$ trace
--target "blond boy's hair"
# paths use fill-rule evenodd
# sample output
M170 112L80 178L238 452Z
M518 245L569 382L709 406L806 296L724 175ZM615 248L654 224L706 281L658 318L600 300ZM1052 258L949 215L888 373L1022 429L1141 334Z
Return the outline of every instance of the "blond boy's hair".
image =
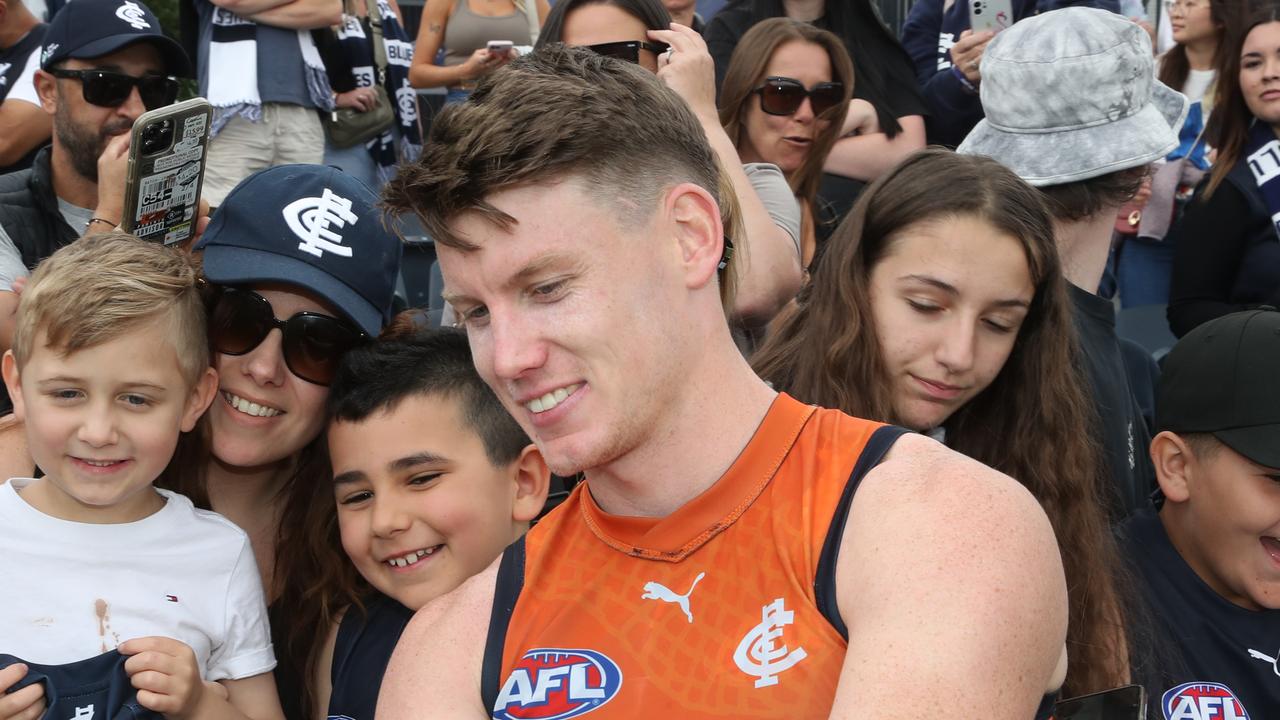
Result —
M141 240L124 232L108 232L80 239L57 251L39 265L21 296L12 348L19 368L24 366L41 331L45 345L65 355L107 342L152 323L165 322L187 385L193 386L210 363L206 326L206 312L198 286L198 272L185 252Z

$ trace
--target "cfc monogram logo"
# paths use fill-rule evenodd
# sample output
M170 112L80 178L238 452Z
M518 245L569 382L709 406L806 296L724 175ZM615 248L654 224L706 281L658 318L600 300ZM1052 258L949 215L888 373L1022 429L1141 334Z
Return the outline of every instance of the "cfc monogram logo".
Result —
M130 0L126 0L116 11L116 16L125 22L131 25L134 29L139 30L150 28L151 26L147 21L143 9L137 4Z
M806 651L799 647L789 651L786 645L777 643L783 633L783 628L794 623L794 612L785 610L783 598L778 598L762 608L762 622L746 634L735 651L734 660L740 670L757 678L755 688L761 688L776 685L779 681L777 675L789 669L807 657Z
M289 227L302 241L297 249L321 258L326 251L344 257L352 257L352 248L340 244L344 238L329 226L343 227L356 224L358 217L351 211L352 201L332 193L327 187L321 197L302 198L291 203L283 209L283 215Z

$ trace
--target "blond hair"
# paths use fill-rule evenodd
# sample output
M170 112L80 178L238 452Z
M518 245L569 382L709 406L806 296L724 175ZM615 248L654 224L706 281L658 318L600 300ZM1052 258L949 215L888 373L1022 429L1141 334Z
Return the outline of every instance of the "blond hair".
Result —
M185 379L192 387L210 363L206 326L206 312L197 283L198 275L190 259L184 252L141 240L124 232L108 232L80 239L57 251L39 265L21 296L12 348L19 368L24 366L41 331L46 345L65 355L110 341L150 323L167 319L174 348Z

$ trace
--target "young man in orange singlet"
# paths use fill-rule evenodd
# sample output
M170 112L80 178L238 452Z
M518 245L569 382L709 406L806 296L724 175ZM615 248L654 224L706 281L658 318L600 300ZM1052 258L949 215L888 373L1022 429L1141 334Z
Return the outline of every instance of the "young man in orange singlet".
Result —
M938 714L1014 720L1034 718L1065 675L1066 593L1057 547L1046 517L1021 485L928 439L805 405L773 391L753 374L733 343L722 306L731 285L716 165L697 120L680 98L639 67L581 50L552 47L510 63L435 121L425 152L385 190L391 207L419 214L438 246L448 299L466 324L477 370L538 445L556 474L586 473L586 482L489 569L420 611L402 637L383 683L379 720L443 718L921 718ZM679 44L665 71L680 70Z

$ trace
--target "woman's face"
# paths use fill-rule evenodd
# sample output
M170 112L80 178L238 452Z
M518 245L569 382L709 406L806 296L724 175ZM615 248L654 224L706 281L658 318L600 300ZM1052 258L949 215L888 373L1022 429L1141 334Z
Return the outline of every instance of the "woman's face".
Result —
M777 164L788 177L799 169L807 157L814 141L829 123L815 118L810 99L805 99L794 113L786 116L773 115L763 112L759 93L748 96L744 109L743 132L739 153L743 162L764 162ZM830 58L822 46L805 41L794 40L779 46L770 58L764 77L757 79L757 87L768 77L787 77L798 81L807 89L812 89L816 84L833 81Z
M562 42L571 46L588 46L606 43L631 41L648 42L647 27L641 20L622 9L612 5L596 3L580 6L565 15L562 31ZM651 72L657 73L657 55L649 50L642 48L639 52L639 64Z
M1269 22L1255 27L1248 33L1242 46L1239 78L1240 88L1247 106L1255 117L1272 125L1280 124L1280 22Z
M1218 32L1211 15L1210 0L1178 0L1168 5L1173 39L1178 43L1184 45L1216 40Z
M300 379L287 367L282 352L282 331L277 328L271 330L261 343L242 356L215 352L215 364L219 377L219 393L209 411L213 454L221 462L236 468L255 468L278 462L297 453L320 434L325 422L324 406L329 388ZM283 320L303 311L339 317L330 305L311 293L281 286L264 286L251 288L269 302L276 318Z
M891 241L887 251L871 271L869 292L871 309L893 396L893 406L897 421L916 431L935 428L991 384L1009 357L1035 292L1022 244L981 218L966 216L931 220L908 226Z

